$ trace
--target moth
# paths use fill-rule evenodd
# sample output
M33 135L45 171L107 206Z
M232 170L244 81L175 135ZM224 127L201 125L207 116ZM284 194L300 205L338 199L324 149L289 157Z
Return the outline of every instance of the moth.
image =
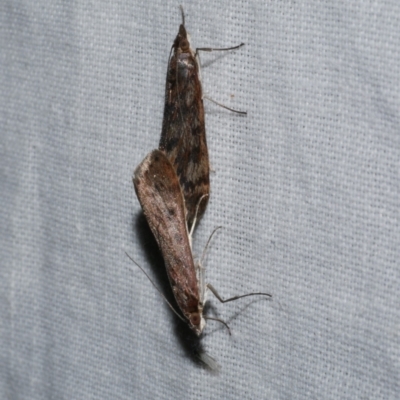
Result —
M189 227L193 230L194 218L200 219L207 206L210 192L209 165L209 158L206 137L202 87L200 77L200 66L198 60L198 51L223 51L236 49L244 45L244 43L230 48L200 48L195 51L191 48L189 37L185 27L185 19L183 9L181 5L182 23L179 28L178 33L171 48L166 79L165 96L165 102L162 129L159 145L159 149L165 152L177 174L181 185L187 211L186 217ZM217 103L224 108L242 114L247 112L236 111Z
M198 209L197 215L200 219L206 208L210 191L209 170L209 159L206 138L202 88L200 78L200 69L195 51L191 48L188 35L185 26L184 14L181 6L182 22L171 49L166 80L164 114L159 149L165 152L176 172L181 186L186 206L188 223L191 227L201 198L205 196Z
M199 336L203 330L206 323L203 316L204 298L204 286L200 280L193 259L186 219L185 203L178 177L171 163L165 154L159 150L155 150L148 154L134 172L133 182L136 193L150 228L161 251L174 296L179 307L192 330Z
M210 290L220 302L224 303L248 296L259 295L272 296L265 293L252 293L234 297L224 300L220 297L212 285L204 283L204 271L200 263L195 264L193 258L190 237L186 217L185 203L179 180L174 168L165 153L159 150L153 150L144 159L135 170L133 180L135 190L145 216L162 254L170 284L177 304L190 328L199 336L204 329L207 319L217 320L229 328L223 321L203 315L206 289Z

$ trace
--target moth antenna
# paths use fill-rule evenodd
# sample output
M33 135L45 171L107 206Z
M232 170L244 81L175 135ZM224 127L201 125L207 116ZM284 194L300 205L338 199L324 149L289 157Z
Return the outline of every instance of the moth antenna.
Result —
M242 298L251 296L260 295L266 296L270 298L272 298L272 295L267 293L259 292L250 293L238 296L235 296L231 298L229 298L225 300L220 296L216 290L212 285L208 283L206 286L214 295L221 303L225 303L236 300Z
M181 12L182 20L182 25L185 26L185 17L183 7L181 4L179 7Z
M180 315L166 298L162 292L161 292L157 286L145 271L126 251L125 253L130 260L140 268L140 269L146 276L168 305L171 309L182 321L186 323L187 321Z
M227 323L220 319L206 316L203 316L204 319L217 321L223 324L227 329L230 336L231 336L231 332L230 328Z
M203 95L203 99L204 98L223 108L235 113L242 115L247 115L247 112L245 111L236 110L228 107L214 100L207 96Z
M196 209L195 216L192 223L189 235L190 239L191 239L194 229L197 219L198 212L200 205L201 201L205 198L208 197L208 194L204 194L199 200L197 204Z
M223 228L224 227L220 226L214 229L209 238L203 251L202 257L201 258L199 264L202 265L204 259L210 242L213 236L216 232L218 230Z

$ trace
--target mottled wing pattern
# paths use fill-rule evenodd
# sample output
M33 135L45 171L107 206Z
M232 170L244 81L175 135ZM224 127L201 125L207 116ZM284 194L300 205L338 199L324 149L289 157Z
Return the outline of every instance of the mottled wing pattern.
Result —
M166 86L164 115L159 149L165 152L179 178L183 193L187 210L187 220L190 227L196 215L196 209L199 205L198 219L204 213L208 200L207 196L198 204L200 200L204 195L209 195L210 188L209 179L209 160L206 139L204 113L201 84L199 74L199 67L194 53L189 44L185 28L182 24L173 46L173 53L170 59L167 75Z

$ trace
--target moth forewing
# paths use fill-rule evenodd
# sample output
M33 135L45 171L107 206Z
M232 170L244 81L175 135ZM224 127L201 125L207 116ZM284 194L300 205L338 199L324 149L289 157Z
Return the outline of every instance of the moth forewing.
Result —
M197 335L201 334L205 326L205 320L203 316L203 299L204 283L199 288L199 281L198 270L194 263L191 248L186 218L185 202L177 175L166 155L161 150L155 150L148 154L134 172L133 182L136 193L150 228L157 242L162 254L173 293L176 301L190 327Z
M206 208L210 191L209 180L209 160L206 140L203 97L200 76L200 69L196 54L191 47L184 23L184 16L182 10L182 23L173 44L169 61L166 81L164 114L159 149L165 152L176 172L181 186L187 210L186 220L191 228L196 214L196 208L202 196L207 195L207 199L203 201L196 215L200 219Z

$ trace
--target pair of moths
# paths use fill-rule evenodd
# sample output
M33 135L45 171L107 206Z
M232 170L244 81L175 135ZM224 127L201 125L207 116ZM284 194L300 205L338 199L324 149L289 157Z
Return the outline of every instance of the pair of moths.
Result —
M209 179L209 163L205 129L203 98L196 52L191 49L185 26L182 8L182 22L172 47L166 81L165 103L163 123L159 149L149 153L135 171L133 181L136 193L150 228L162 253L170 283L177 303L188 325L197 335L201 334L206 324L203 312L206 285L221 302L225 302L252 295L271 295L263 293L253 293L222 300L213 287L205 284L201 266L194 263L191 246L191 237L197 218L201 217L207 205L210 188Z

